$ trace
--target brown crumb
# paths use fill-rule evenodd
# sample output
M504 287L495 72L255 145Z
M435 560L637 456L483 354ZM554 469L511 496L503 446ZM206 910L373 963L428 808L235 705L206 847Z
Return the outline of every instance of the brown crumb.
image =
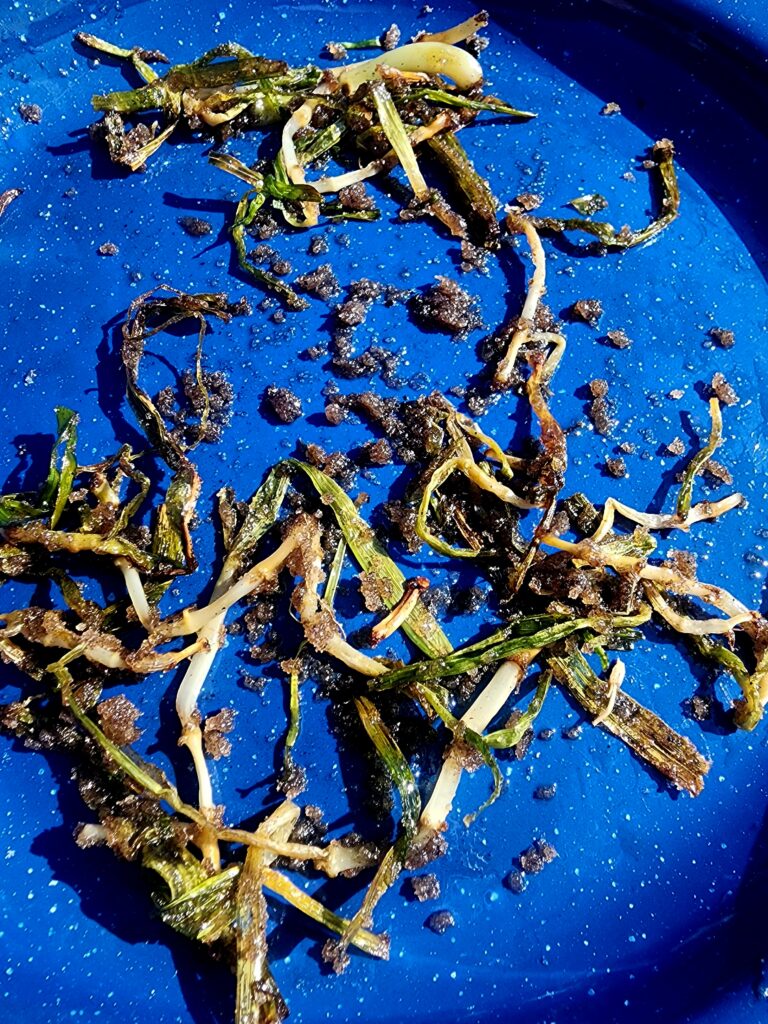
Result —
M401 32L399 26L394 23L381 35L380 39L382 50L387 51L392 50L398 46L401 36Z
M393 454L391 444L384 438L373 442L369 442L364 445L362 451L362 455L363 461L375 466L382 466L389 465L393 459Z
M400 501L388 501L383 506L383 510L389 519L397 529L409 553L416 553L422 545L422 541L416 531L416 511L411 507Z
M323 255L329 252L329 247L327 239L324 235L319 234L312 237L308 247L308 254L314 256Z
M305 769L291 758L287 758L276 784L276 789L290 799L294 799L298 796L306 789L307 783L307 774Z
M334 973L338 975L344 972L350 963L350 959L349 955L346 951L342 951L339 940L330 938L327 939L322 948L321 954L324 961L329 964ZM328 44L328 49L334 44Z
M394 598L391 581L372 572L361 572L358 576L360 583L360 591L367 610L373 612L379 611L386 607Z
M553 799L557 791L557 783L555 782L548 785L541 785L537 786L533 793L534 798L540 801L548 801Z
M435 874L430 873L428 874L412 876L410 879L410 884L413 895L419 902L423 902L439 898L441 892L439 880Z
M450 278L438 276L437 283L428 287L423 294L416 294L410 299L408 306L414 318L422 328L449 334L457 338L466 338L468 334L483 324L477 310L477 300Z
M352 211L368 211L375 208L375 204L371 196L369 195L363 182L356 182L339 190L338 195L338 199L343 208Z
M346 300L335 307L335 318L342 329L356 327L363 323L374 300L379 297L382 291L380 283L365 278L351 282L348 291L348 296Z
M667 451L672 455L679 456L685 452L685 444L679 437L675 437L672 442L668 443L666 446Z
M628 337L624 330L616 330L608 331L606 335L607 342L616 348L621 349L627 348L633 344L632 339Z
M729 349L733 347L735 343L735 336L734 331L715 327L709 330L708 333L709 337L722 348Z
M517 195L513 201L513 204L521 208L526 212L530 212L540 207L543 202L544 198L542 194L529 192Z
M521 871L514 869L504 878L503 883L510 891L518 895L526 890L528 883L524 875Z
M225 736L232 731L234 724L235 711L230 708L226 708L205 719L203 730L204 743L206 752L215 760L228 756L231 752L231 743Z
M719 370L713 376L711 384L712 391L722 404L729 406L739 403L739 396L731 385Z
M683 576L689 579L695 579L697 571L697 557L695 553L690 551L675 549L671 549L665 563Z
M695 695L689 700L688 709L690 717L699 722L706 722L712 717L712 702L711 698L700 695Z
M442 935L456 924L453 914L446 909L441 911L436 911L427 918L426 926L437 935Z
M284 277L291 273L293 268L289 260L282 256L276 254L276 255L272 262L271 267L272 273L278 277Z
M345 407L334 402L329 402L325 409L325 415L328 422L334 426L338 425L348 418L348 412Z
M621 106L617 103L613 101L606 103L600 111L600 116L613 116L621 114Z
M553 861L558 855L556 849L544 839L535 839L529 848L521 853L518 859L520 869L527 874L537 874L542 871L545 866Z
M191 237L201 237L212 233L212 225L204 219L192 216L184 216L177 219L177 222L184 232Z
M264 396L265 402L277 419L286 424L294 423L303 414L303 408L301 400L294 392L287 388L270 385L266 390Z
M583 322L594 328L597 327L599 321L603 314L603 307L600 299L580 299L570 307L569 314L572 320Z
M733 477L729 470L722 464L711 458L704 468L704 473L715 482L725 484L729 486L733 483Z
M97 254L101 256L114 256L119 253L119 249L117 245L110 241L108 241L101 244L97 249Z
M338 294L341 289L331 264L324 263L311 272L303 274L296 278L294 285L297 291L304 292L314 295L325 301Z
M589 385L593 399L589 405L588 414L596 432L603 436L609 435L618 421L612 416L607 395L609 388L607 381L599 377L591 381Z
M28 124L39 124L42 120L43 112L40 105L33 103L20 103L18 107L18 112L23 121Z
M561 730L561 734L564 739L571 740L577 740L581 738L583 733L583 727L581 723L576 723Z
M627 474L627 469L625 460L620 457L615 458L609 457L606 460L606 469L609 474L616 478L624 478Z
M476 245L466 239L461 241L461 251L462 261L459 267L463 273L468 273L474 269L481 273L487 273L487 266L489 251L481 246Z
M141 730L135 727L135 723L142 713L123 695L116 695L99 703L96 709L100 719L102 728L108 739L121 747L135 742L141 735Z
M338 43L331 41L325 44L325 50L330 58L337 61L342 61L347 58L348 52L345 47Z

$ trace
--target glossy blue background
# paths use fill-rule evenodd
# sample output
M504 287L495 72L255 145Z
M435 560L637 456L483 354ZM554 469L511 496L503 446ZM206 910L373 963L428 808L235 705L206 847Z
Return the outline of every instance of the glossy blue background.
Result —
M648 205L648 185L634 158L653 140L667 134L677 142L683 203L682 217L651 247L604 259L583 258L549 243L549 301L557 312L579 298L599 295L606 310L598 330L568 326L569 351L554 383L557 415L566 426L585 420L585 381L605 375L618 402L616 435L605 441L583 426L571 434L568 489L586 488L595 501L613 493L635 505L662 508L682 463L663 451L678 434L688 443L708 429L703 387L720 368L742 396L725 415L728 444L721 455L751 504L725 522L696 531L703 577L723 583L757 606L765 579L766 418L761 384L768 370L763 340L766 320L765 45L758 3L617 6L546 1L507 12L499 6L483 60L491 90L540 116L523 126L479 120L466 134L467 146L501 198L541 190L548 211L587 190L606 194L614 221L642 222ZM435 867L458 926L440 938L423 927L432 906L409 903L397 887L381 904L377 923L392 932L392 959L387 965L356 957L344 978L327 977L317 962L318 939L273 904L275 973L297 1021L398 1021L427 1013L436 1021L718 1021L738 1024L765 1016L755 994L766 946L765 732L729 736L686 720L681 705L697 685L681 651L667 640L644 644L627 660L630 691L691 737L714 762L703 794L696 801L670 793L616 742L587 726L581 740L537 742L524 762L504 762L509 792L467 832L454 824L449 855ZM160 280L191 290L220 289L261 298L232 268L226 229L239 188L207 165L199 140L165 146L144 175L123 177L91 155L86 135L90 93L119 88L124 73L108 63L96 68L70 44L80 27L128 45L158 46L180 61L230 37L294 62L316 59L328 38L367 36L397 19L406 35L426 25L442 27L471 12L463 2L420 19L419 5L373 3L202 4L193 12L148 0L124 5L13 4L1 19L2 186L26 189L0 222L0 339L4 368L0 416L0 476L36 479L57 403L73 404L82 414L82 460L136 437L115 365L113 323L133 297ZM152 919L142 876L104 851L80 852L70 836L83 811L63 763L25 753L3 742L0 815L5 827L0 859L1 1017L36 1024L64 1019L216 1023L232 1018L232 982L226 973ZM327 309L315 301L310 311L276 326L266 311L216 330L207 347L209 367L226 369L238 385L234 419L222 447L199 453L205 486L199 544L203 565L213 557L211 509L214 491L233 480L244 497L267 468L304 439L344 450L371 437L362 424L325 425L321 392L329 367L298 358L306 346L329 339ZM249 666L233 641L221 657L204 700L204 712L229 704L238 710L234 756L217 767L216 784L234 819L272 804L273 748L284 727L283 684L271 677L261 698L242 688L240 675ZM458 249L426 223L399 224L395 201L374 187L385 215L379 225L354 224L330 230L331 257L342 284L364 275L421 288L438 273L457 273ZM463 343L419 333L402 310L377 308L358 334L358 351L375 338L404 351L405 395L450 386L476 374L478 331ZM354 764L338 754L323 704L310 699L298 756L311 772L307 799L322 803L340 831L348 825L344 785L354 788ZM173 748L172 679L164 676L130 693L145 709L146 745L189 787L187 763ZM528 267L510 247L486 278L470 275L461 282L479 295L489 328L518 305ZM515 857L538 834L555 843L560 857L518 897L501 885ZM272 425L260 415L261 393L273 380L299 389L306 414L290 427ZM483 420L502 441L525 434L524 409L508 398ZM602 476L603 462L623 439L638 444L625 481ZM306 254L306 234L277 240L298 273L321 261ZM542 726L572 725L578 713L556 693L539 719ZM456 821L485 795L487 780L480 774L462 784ZM213 236L189 239L175 222L189 212L212 221ZM359 481L375 504L386 497L395 469ZM738 345L726 353L706 340L710 326L734 328ZM457 618L445 626L456 644L489 624ZM618 353L597 340L613 328L625 328L635 345ZM251 137L228 147L247 161L274 144ZM206 592L207 574L181 584L169 604ZM440 579L459 582L443 561L405 559ZM26 126L17 115L19 101L40 102L44 121ZM162 351L178 366L187 365L192 346L176 340ZM559 792L549 804L532 799L534 787L556 781ZM328 899L350 909L357 897L334 885ZM99 258L95 249L109 239L121 249L115 258ZM609 99L622 105L619 118L598 115Z

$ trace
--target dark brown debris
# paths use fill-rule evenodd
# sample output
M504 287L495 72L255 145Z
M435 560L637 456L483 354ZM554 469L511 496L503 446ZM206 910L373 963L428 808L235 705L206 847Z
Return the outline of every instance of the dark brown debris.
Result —
M704 469L705 475L710 478L710 482L718 484L724 484L729 486L733 484L733 476L726 466L716 460L710 459L707 463Z
M226 708L205 719L203 727L203 737L206 753L215 760L228 756L231 752L231 744L226 735L232 731L234 726L235 711L230 708Z
M437 877L434 873L420 875L415 875L410 878L410 884L413 895L419 902L423 902L439 898L441 890L439 881Z
M337 322L341 328L353 328L363 323L373 302L382 293L382 284L365 278L354 282L349 287L347 299L336 307L335 312Z
M529 192L517 195L512 203L526 212L530 212L540 207L543 202L544 198L542 194Z
M473 270L486 274L489 254L488 249L474 244L465 238L461 242L461 249L462 261L459 267L463 273L468 273Z
M98 704L96 709L105 735L114 743L120 746L124 746L134 743L141 735L141 731L136 727L135 723L142 713L136 708L134 704L121 694L106 699Z
M740 398L732 386L721 372L717 371L713 376L711 384L712 392L719 400L723 405L730 406L738 403Z
M503 883L510 891L518 895L525 891L528 884L526 879L524 873L514 868L504 879Z
M411 553L415 553L420 549L422 542L416 531L416 511L411 507L399 501L389 501L384 504L383 508L386 515L397 529L406 548Z
M272 273L278 277L285 277L292 272L292 265L290 261L281 255L276 254L272 261L271 266Z
M383 50L389 51L397 47L400 41L401 33L398 24L394 23L381 35L380 41Z
M330 263L324 263L312 271L299 276L294 283L294 287L298 291L313 295L325 302L340 292L340 286Z
M733 347L735 343L735 336L734 331L715 327L709 330L708 334L711 339L722 348L729 349Z
M308 248L308 254L314 256L323 255L329 252L329 247L327 239L323 234L316 234L311 239Z
M621 478L626 477L627 473L626 461L620 457L615 458L609 457L606 460L606 469L609 474L616 478Z
M690 717L696 721L701 722L707 722L712 716L712 702L710 698L700 695L694 695L688 703L688 712Z
M448 848L448 844L444 835L439 832L431 832L425 842L414 843L408 851L405 863L406 869L412 871L419 870L445 854Z
M43 112L40 105L33 103L20 103L18 107L18 112L23 121L28 124L39 124L42 120Z
M674 549L669 552L669 556L665 563L685 577L691 579L696 579L697 567L697 557L694 552L682 550Z
M393 454L391 444L384 438L375 441L366 443L361 450L361 460L369 465L378 466L382 466L389 465L393 460Z
M119 249L117 245L110 241L108 241L101 244L97 249L97 254L101 256L108 257L114 256L119 253Z
M536 787L533 794L534 798L540 801L549 801L553 799L557 791L557 783L553 783L548 785L540 785Z
M191 237L201 237L212 233L212 225L207 221L201 218L193 216L183 216L177 219L178 224L185 233Z
M305 456L307 461L338 481L346 490L353 484L356 473L356 467L349 457L341 451L327 452L321 446L314 443L308 443L305 448Z
M542 871L545 866L553 861L558 855L556 849L544 839L536 839L529 848L521 853L518 859L520 869L526 874L537 874Z
M428 928L438 935L442 935L456 924L453 914L447 910L442 910L435 912L428 917L425 923Z
M289 424L295 422L303 413L303 408L301 400L294 392L287 388L271 385L265 390L264 399L270 410L282 423Z
M307 783L307 773L303 766L299 765L291 757L284 766L276 783L276 789L290 799L294 799L300 795L306 789Z
M585 323L594 328L596 328L603 313L603 308L601 300L592 298L590 299L581 299L577 301L569 308L569 315L570 319Z
M632 339L628 337L624 330L619 329L606 332L606 340L609 344L618 349L623 349L627 348L633 344Z
M413 295L408 304L411 314L419 325L424 329L446 333L456 338L465 338L474 330L482 326L482 320L478 312L477 300L450 278L439 276L436 284L427 288L425 292Z
M589 406L588 415L597 433L604 436L609 435L618 422L612 417L610 405L607 396L609 388L607 381L599 377L591 381L589 385L590 391L593 397Z
M341 189L338 193L338 199L342 207L348 210L357 212L364 211L368 211L375 208L375 204L372 198L367 191L364 182L357 182Z
M344 972L349 964L350 960L349 954L341 946L339 940L329 938L323 945L321 953L323 959L331 968L336 975L340 974ZM333 44L328 44L328 50Z

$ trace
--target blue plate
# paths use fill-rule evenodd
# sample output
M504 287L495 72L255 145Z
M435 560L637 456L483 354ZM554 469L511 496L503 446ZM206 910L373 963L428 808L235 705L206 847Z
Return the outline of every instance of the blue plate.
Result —
M699 551L701 574L759 607L766 570L766 318L766 75L767 40L759 3L568 4L542 0L511 12L499 4L483 61L492 91L540 117L519 126L481 118L466 134L466 145L500 197L539 191L549 212L587 190L605 194L613 222L639 224L647 217L650 189L636 157L662 135L676 140L683 213L654 245L597 260L549 243L549 302L557 312L583 297L601 297L605 311L598 330L569 325L568 352L555 380L554 409L571 432L568 490L585 489L596 502L612 494L638 507L669 508L681 461L665 449L678 436L689 447L708 431L705 387L719 369L742 398L725 412L725 461L750 506L670 543ZM539 724L558 730L520 762L504 761L508 792L468 831L458 823L488 792L482 772L462 783L447 856L435 866L443 888L439 904L416 904L394 889L378 908L377 925L392 932L392 957L386 965L357 956L342 979L324 974L316 952L323 938L278 904L272 905L274 972L298 1022L503 1021L753 1021L766 1012L756 1003L768 941L763 772L768 764L764 729L740 735L688 720L683 703L706 678L693 675L681 648L656 636L628 657L628 689L698 744L713 763L703 794L695 800L674 795L618 742L587 725L579 741L559 735L581 716L558 692L548 700ZM239 191L236 182L207 165L201 141L167 144L142 175L117 175L89 147L90 94L122 87L123 70L74 52L72 32L82 28L117 42L158 47L179 62L229 38L295 63L317 59L326 39L371 36L396 19L406 33L456 22L471 12L462 2L424 17L404 3L209 3L171 6L155 0L111 5L44 2L9 6L1 26L3 186L25 189L0 222L2 388L0 469L13 485L39 477L57 403L72 405L82 414L81 460L93 459L138 436L124 401L115 352L114 319L137 295L157 283L262 298L233 268L226 231ZM5 824L0 889L0 930L4 952L0 1016L30 1024L67 1020L212 1024L231 1020L233 982L226 972L153 919L141 870L73 845L72 828L85 815L63 760L26 753L4 741L0 813ZM275 324L268 309L214 330L207 347L208 366L227 371L237 388L234 418L222 444L198 453L204 484L199 544L203 567L214 559L213 495L226 482L248 495L269 466L307 440L345 451L371 437L360 422L332 428L322 416L329 366L299 354L329 338L327 308L315 301L309 311ZM215 785L234 820L274 803L274 751L285 722L284 683L270 675L261 697L242 687L242 672L255 671L235 640L223 652L203 699L205 713L227 705L238 709L234 755L217 766ZM418 289L442 273L458 276L457 247L425 223L400 224L395 201L375 188L385 214L380 224L352 224L329 229L330 256L343 285L362 275ZM477 332L464 343L418 332L402 310L377 308L356 339L360 349L375 339L401 352L402 396L463 383L478 371ZM307 800L320 803L339 832L349 827L348 807L360 797L362 767L336 747L325 703L309 699L298 757L310 772ZM145 745L191 793L189 766L174 747L173 678L164 675L130 692L145 710ZM509 247L487 275L462 280L478 296L489 327L518 307L528 266ZM552 841L560 856L518 896L501 882L535 835ZM585 427L585 382L598 375L609 380L619 426L608 440ZM303 396L304 414L293 426L275 426L260 415L262 391L271 382L292 385ZM483 422L505 444L520 427L521 408L511 397L493 407ZM472 577L439 558L402 560L455 587ZM300 272L320 262L307 254L308 235L294 234L275 243ZM604 476L605 459L625 440L636 446L623 481ZM359 480L374 506L384 500L399 470L391 468ZM475 635L489 623L457 616L445 624L455 644ZM182 338L156 350L178 367L189 366L192 343ZM432 909L451 909L457 926L441 937L424 928ZM213 235L190 239L176 222L189 213L211 221ZM250 136L228 146L247 162L274 144ZM209 572L179 584L171 603L205 594ZM635 344L618 352L599 342L608 329L624 329ZM727 352L707 339L710 327L734 329L737 345ZM360 893L333 886L327 899L349 912ZM43 107L41 124L23 124L16 108L28 100ZM559 785L551 802L533 800L536 785ZM734 690L717 680L716 694L728 706ZM621 116L599 116L607 101L620 103ZM96 249L110 240L120 254L102 258ZM350 584L345 604L359 613Z

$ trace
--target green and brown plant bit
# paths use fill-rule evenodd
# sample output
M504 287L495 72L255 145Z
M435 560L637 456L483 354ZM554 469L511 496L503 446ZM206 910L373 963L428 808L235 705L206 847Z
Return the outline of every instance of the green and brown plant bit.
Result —
M670 780L675 787L696 796L701 792L710 764L696 749L691 741L675 732L657 716L637 702L622 690L614 695L612 707L599 723L605 729L624 741L637 755ZM599 716L609 698L609 684L597 676L579 650L564 657L551 658L549 663L558 680L592 717Z
M1 616L0 647L3 657L35 680L36 694L4 708L0 719L6 732L77 753L84 795L97 820L79 830L81 846L105 841L119 856L138 860L164 881L156 896L161 918L188 937L223 950L236 972L236 1021L279 1021L286 1011L270 969L266 939L267 899L276 895L336 934L323 951L336 970L344 969L350 945L375 956L388 956L388 940L370 931L376 905L402 872L444 852L449 816L464 771L484 762L493 775L492 793L480 809L464 817L465 826L500 795L504 783L493 752L520 744L544 704L552 675L603 726L679 788L698 794L709 766L692 744L623 692L624 663L619 660L602 680L580 653L595 649L607 667L606 649L631 650L654 611L673 628L696 635L700 652L731 671L745 691L736 722L751 728L762 712L766 630L762 619L723 590L648 559L656 550L648 529L683 529L735 507L732 500L710 510L691 504L692 483L721 438L719 407L712 405L713 435L685 472L675 521L607 503L602 519L584 498L572 505L593 536L571 542L549 532L546 517L537 529L538 541L502 552L488 547L481 562L514 600L515 615L488 636L455 650L423 602L423 586L412 588L342 488L316 467L291 459L272 470L247 504L241 506L228 488L218 495L225 558L208 603L164 618L159 608L165 581L194 564L157 556L150 547L131 549L124 535L150 488L129 448L91 468L76 465L73 413L61 413L48 476L39 494L0 500L9 520L0 565L6 578L52 578L68 608L21 608ZM306 648L341 665L341 672L369 678L368 695L352 691L361 724L400 797L400 825L394 842L379 853L367 845L297 843L292 837L301 809L286 799L254 829L228 825L212 791L197 704L218 647L226 612L248 595L272 588L280 572L295 578L291 604L306 637L290 669L292 705L286 765L298 740L298 675ZM543 397L543 358L533 358L525 393L541 431L541 455L530 461L508 454L492 437L435 395L419 407L431 460L421 473L431 515L440 508L435 473L448 464L439 483L463 515L466 535L485 536L485 524L472 522L483 508L464 494L488 493L504 508L512 476L538 500L515 501L516 512L551 508L562 485L566 442ZM176 701L185 744L191 751L199 783L196 804L186 801L167 777L132 748L134 730L109 736L103 691L123 676L139 677L187 661ZM221 296L192 296L172 291L140 297L129 310L122 344L129 400L154 449L174 473L168 490L198 478L187 453L204 432L185 445L170 430L139 379L146 339L186 318L197 322L196 374L203 383L200 351L209 315L224 322L236 309ZM332 606L347 549L375 585L384 605L396 611L391 628L400 628L424 656L399 665L373 658L347 641ZM397 694L450 737L442 767L424 806L407 758L384 719L382 703ZM280 857L334 877L376 868L357 912L345 921L293 884L277 866ZM62 564L92 553L110 554L129 600L109 609L85 600ZM282 515L282 539L258 550L280 520L287 489L302 479L317 493L321 515ZM552 669L542 674L532 698L499 728L492 723L522 688L527 671L538 661ZM726 629L742 631L754 644L755 671L750 675L742 659L709 639ZM674 607L681 594L707 601L729 617L696 619ZM122 639L133 618L146 629L146 641L136 650ZM642 524L631 536L610 532L616 512ZM324 518L332 521L344 540L326 551ZM569 572L592 588L588 602L573 596ZM451 680L461 681L463 714L452 710ZM634 582L630 593L610 597L624 574ZM72 501L73 483L83 481L84 496ZM136 490L126 501L119 493L125 480ZM178 638L192 638L181 648L160 650ZM245 861L232 858L232 846L246 847ZM563 591L547 589L562 577Z
M230 233L240 268L261 286L274 293L290 311L304 309L307 303L287 283L257 265L248 253L248 236L268 208L276 209L293 228L313 227L321 217L331 221L377 219L377 209L350 209L337 195L344 188L401 166L414 192L414 200L402 213L406 219L429 214L440 220L452 235L463 237L468 233L465 219L423 177L416 150L428 143L446 170L477 242L490 250L498 246L497 202L455 135L481 112L521 120L535 116L481 93L483 73L475 57L465 47L468 27L488 21L484 12L453 30L419 37L417 41L385 50L381 56L324 71L313 65L292 68L282 61L257 56L236 43L222 44L191 63L170 66L161 77L149 65L168 60L159 52L113 45L85 32L76 37L78 44L131 63L145 83L138 88L94 96L93 107L104 116L93 132L103 141L113 162L138 171L175 131L212 132L223 142L233 133L282 126L280 151L270 166L251 167L230 153L214 152L209 157L213 164L250 185L236 209ZM307 176L313 163L330 155L356 166L360 150L373 155L362 167L308 181ZM140 120L131 128L129 118L150 113L162 118L150 125Z
M650 148L645 164L654 176L652 187L659 195L656 214L646 227L632 230L627 224L617 230L611 223L591 220L587 217L572 218L532 217L532 222L539 231L548 234L560 234L573 231L594 236L606 248L620 250L628 249L649 242L678 217L680 206L680 194L674 162L674 144L668 139L660 139ZM591 203L586 210L584 200L602 199L602 197L590 196L571 202L581 212L590 213L605 208Z
M742 691L732 710L734 726L753 730L768 704L768 621L728 591L698 579L690 552L661 553L656 535L714 520L742 505L742 495L693 503L694 486L723 439L720 404L710 400L711 434L685 465L673 513L647 513L609 496L600 511L581 493L562 501L568 460L565 434L551 410L549 385L566 343L545 315L546 257L540 234L579 230L618 250L649 241L678 215L679 199L671 142L662 139L650 152L662 199L657 217L637 232L590 219L606 202L595 193L572 200L579 218L536 218L507 207L506 229L525 237L534 269L520 313L497 332L502 350L491 387L518 393L517 419L532 424L525 454L510 451L437 393L391 404L376 424L409 454L400 521L411 516L411 539L464 567L493 591L479 634L455 649L427 602L429 578L405 576L344 488L318 467L291 457L271 468L246 502L227 486L217 494L222 564L204 567L205 599L168 614L163 595L177 577L198 571L192 525L202 482L190 454L199 442L217 440L217 425L202 353L208 329L246 310L222 294L189 294L164 286L138 297L127 310L120 352L128 402L149 444L142 454L126 445L92 466L77 463L77 414L60 407L46 476L38 489L0 496L0 578L9 608L0 614L0 656L10 672L33 680L30 689L0 708L0 730L31 747L69 756L89 819L76 832L80 847L102 844L150 873L159 918L227 964L233 971L236 1024L279 1024L288 1012L273 972L267 935L271 901L278 899L331 933L321 953L337 972L344 970L352 950L387 959L390 938L373 930L377 904L403 873L441 855L463 774L485 765L492 779L488 798L462 820L466 828L504 792L496 751L512 749L521 757L553 684L674 787L696 797L711 765L690 742L625 691L631 650L658 637L646 627L651 620L686 638L695 655L731 674ZM458 132L481 111L518 119L533 116L482 93L482 68L467 48L488 18L483 12L452 28L397 47L395 30L344 48L381 43L385 53L324 72L311 65L295 68L228 43L158 76L151 64L170 64L158 51L119 47L82 32L77 42L133 66L144 85L93 99L105 118L98 129L114 161L135 171L177 130L236 133L280 125L280 149L274 161L250 166L230 153L214 152L209 161L249 187L238 204L231 232L240 267L294 310L305 304L290 285L258 267L247 243L263 212L276 209L296 229L327 219L375 219L376 208L346 206L342 190L400 166L414 196L401 217L434 216L452 234L495 250L501 241L496 199L460 143ZM280 668L288 678L288 720L276 806L236 823L217 797L208 759L228 754L235 707L204 717L205 691L231 615L261 595L276 628L290 614L300 634ZM304 786L300 691L317 677L355 730L373 775L380 768L384 811L396 807L391 835L379 846L351 832L329 839L317 824L322 811L295 803ZM183 666L174 696L180 736L194 767L194 797L140 751L139 711L126 694L156 674ZM194 416L180 424L140 378L148 341L187 322L193 329ZM343 918L288 876L294 870L334 880L369 873L356 912ZM346 634L336 595L348 557L361 569L360 588L372 613L368 640ZM441 163L452 182L456 210L427 180L420 158L425 152ZM353 155L354 169L311 177L320 159ZM434 780L418 778L434 742L445 746ZM376 644L401 632L401 645L381 656ZM37 584L34 605L20 596L19 582ZM148 112L163 120L150 126L127 119Z

